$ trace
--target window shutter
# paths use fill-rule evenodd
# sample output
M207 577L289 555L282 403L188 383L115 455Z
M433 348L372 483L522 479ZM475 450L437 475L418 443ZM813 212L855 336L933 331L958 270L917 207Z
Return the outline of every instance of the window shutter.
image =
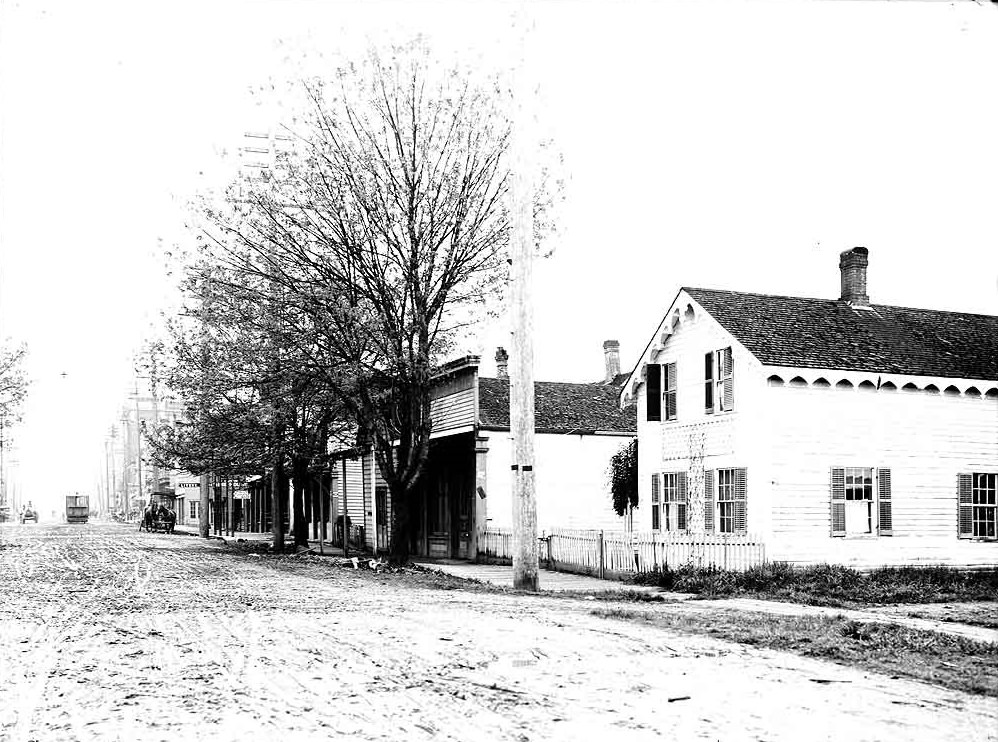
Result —
M845 480L843 468L832 468L830 477L831 499L831 535L834 537L845 535Z
M678 472L677 477L677 530L682 531L687 530L687 472Z
M660 474L652 474L652 485L651 498L652 506L651 510L652 514L652 530L656 531L660 529Z
M677 368L676 363L670 363L665 366L666 370L666 403L665 420L671 420L676 419L677 415Z
M738 468L734 470L735 483L734 484L735 493L734 514L734 529L736 533L745 533L747 529L747 468Z
M728 347L723 350L722 356L723 360L723 370L722 374L723 382L723 409L727 411L733 410L733 361L732 348Z
M973 538L973 479L972 474L958 474L958 536L961 538Z
M713 368L714 352L707 352L705 355L705 381L704 385L705 391L705 412L712 413L714 406L713 396L714 392L714 379Z
M706 532L711 533L714 531L714 470L706 470L704 473L704 527Z
M889 468L882 468L878 470L878 491L879 513L879 535L884 536L893 536L892 521L891 486L891 472Z
M658 364L647 364L647 391L646 408L648 421L661 421L661 403L662 399L661 378L661 366Z

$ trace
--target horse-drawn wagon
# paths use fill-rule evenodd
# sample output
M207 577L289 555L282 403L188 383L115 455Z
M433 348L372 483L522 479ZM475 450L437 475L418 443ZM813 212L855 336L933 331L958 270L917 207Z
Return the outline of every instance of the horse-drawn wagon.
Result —
M176 500L176 495L164 493L153 493L147 506L143 511L139 529L154 532L173 533L177 518L175 506Z

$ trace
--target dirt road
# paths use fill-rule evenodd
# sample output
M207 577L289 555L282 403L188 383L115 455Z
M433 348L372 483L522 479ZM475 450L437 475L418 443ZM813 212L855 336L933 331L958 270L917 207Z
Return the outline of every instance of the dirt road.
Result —
M177 535L140 534L125 526L0 526L0 740L50 740L307 739L406 740L584 740L707 739L730 740L998 740L998 699L970 696L812 660L599 617L590 613L600 602L420 587L411 576L349 571L317 559L247 555L221 543Z

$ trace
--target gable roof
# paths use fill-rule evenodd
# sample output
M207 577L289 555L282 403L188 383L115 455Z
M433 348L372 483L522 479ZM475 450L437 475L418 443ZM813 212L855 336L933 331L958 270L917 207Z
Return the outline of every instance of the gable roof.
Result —
M633 406L621 409L618 402L619 386L604 382L594 383L535 382L535 432L579 433L599 431L629 433L636 433L637 427L636 411ZM479 425L485 428L510 429L509 379L479 377Z
M871 304L872 311L853 309L847 302L684 287L685 291L765 365L821 368L971 379L998 380L998 317L992 316Z

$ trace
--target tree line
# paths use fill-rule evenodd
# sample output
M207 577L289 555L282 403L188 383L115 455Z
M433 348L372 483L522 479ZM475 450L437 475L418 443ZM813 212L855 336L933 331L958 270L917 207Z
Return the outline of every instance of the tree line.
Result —
M307 545L304 500L309 476L328 465L330 448L370 449L392 496L391 559L407 561L411 534L409 514L429 450L431 383L437 367L486 313L496 311L507 277L510 117L502 86L454 68L442 68L422 46L415 45L338 68L329 76L298 80L301 105L275 126L286 146L269 152L270 162L254 177L237 177L219 198L201 198L195 211L193 238L181 264L183 309L167 321L164 339L151 345L147 364L150 377L186 403L186 424L147 431L155 459L163 466L190 471L241 474L271 472L273 494L273 548L284 549L280 492L291 490L294 544ZM537 203L538 241L544 228L552 191L542 185Z

